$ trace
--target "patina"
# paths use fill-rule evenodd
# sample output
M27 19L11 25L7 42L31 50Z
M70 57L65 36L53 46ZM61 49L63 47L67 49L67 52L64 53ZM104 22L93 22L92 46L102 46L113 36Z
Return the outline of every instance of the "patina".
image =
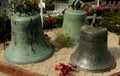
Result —
M6 49L4 53L4 57L9 63L18 64L23 64L34 63L43 61L52 56L54 52L54 48L52 44L45 38L43 30L41 25L42 25L40 17L40 14L38 13L36 13L35 6L34 2L37 0L32 0L32 3L31 0L10 0L10 2L12 5L13 11L13 15L11 17L11 28L12 28L11 32L12 36L11 37L11 41L9 45Z

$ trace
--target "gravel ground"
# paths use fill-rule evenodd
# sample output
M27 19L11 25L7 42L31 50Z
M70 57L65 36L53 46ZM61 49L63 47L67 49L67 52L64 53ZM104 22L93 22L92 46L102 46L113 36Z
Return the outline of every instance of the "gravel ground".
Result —
M54 44L56 51L52 57L43 62L33 64L19 65L15 65L13 66L17 66L27 70L32 71L37 73L42 74L46 76L57 76L59 72L60 71L55 71L54 69L54 65L60 63L64 63L66 64L70 62L69 58L71 54L75 51L76 47L77 46L73 47L65 48L60 48L55 45ZM72 76L108 76L119 71L120 71L120 47L118 44L118 37L119 39L118 35L117 35L113 33L109 32L108 35L108 46L109 50L114 57L116 61L116 64L117 62L116 68L115 68L110 71L102 73L92 73L84 71L75 72L71 73L74 75ZM45 33L47 33L51 38L51 42L53 41L56 36L56 30L58 29L54 29L50 30L46 30ZM5 62L4 58L3 57L4 50L3 49L3 45L0 45L0 60L4 62Z

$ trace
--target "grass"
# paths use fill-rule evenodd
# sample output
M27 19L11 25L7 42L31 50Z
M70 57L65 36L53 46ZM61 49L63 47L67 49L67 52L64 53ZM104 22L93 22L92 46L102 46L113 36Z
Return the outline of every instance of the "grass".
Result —
M69 47L72 43L71 39L69 39L71 38L66 35L68 34L64 34L61 29L58 29L57 34L56 32L57 39L56 37L56 42L62 47Z

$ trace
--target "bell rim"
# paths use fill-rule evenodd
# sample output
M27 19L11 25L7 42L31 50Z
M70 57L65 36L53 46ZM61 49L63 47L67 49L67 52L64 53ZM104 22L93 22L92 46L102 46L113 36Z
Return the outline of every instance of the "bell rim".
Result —
M96 69L92 68L93 69L89 68L85 68L79 65L75 64L73 60L73 55L72 57L73 53L70 57L70 61L71 63L76 65L77 66L77 70L81 71L79 70L90 72L97 73L102 72L106 72L111 70L115 68L116 67L116 63L114 58L113 57L112 55L111 59L111 63L112 61L111 65L100 69Z

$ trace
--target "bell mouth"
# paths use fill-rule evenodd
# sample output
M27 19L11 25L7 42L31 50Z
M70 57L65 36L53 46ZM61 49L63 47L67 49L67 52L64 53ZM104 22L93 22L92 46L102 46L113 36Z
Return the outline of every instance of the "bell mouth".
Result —
M91 66L88 64L84 64L81 62L77 61L77 57L76 59L75 56L77 54L73 53L70 57L70 59L71 63L72 63L77 66L77 70L81 71L79 70L90 72L96 73L105 72L109 71L115 68L116 66L116 65L115 61L113 57L111 57L111 64L107 65L98 65L100 64L92 66ZM92 63L91 62L91 64L92 64Z

